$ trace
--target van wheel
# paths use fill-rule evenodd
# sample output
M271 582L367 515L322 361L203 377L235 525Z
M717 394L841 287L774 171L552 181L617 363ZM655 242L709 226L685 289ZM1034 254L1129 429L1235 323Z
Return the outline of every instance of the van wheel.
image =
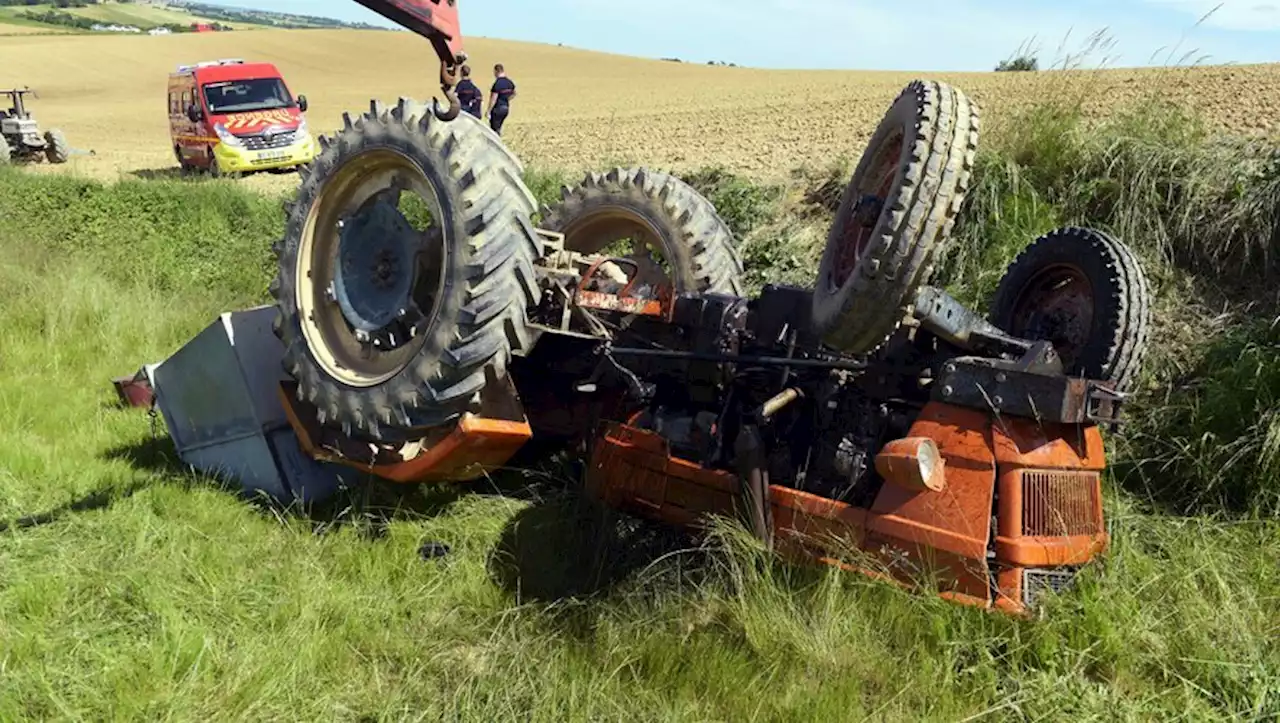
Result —
M224 171L220 166L215 155L213 153L212 149L209 150L210 160L208 171L211 177L216 178L221 178L234 179L239 177L240 173Z
M180 175L184 176L190 176L193 167L186 161L182 154L180 146L175 146L173 150L174 150L175 159L179 167Z

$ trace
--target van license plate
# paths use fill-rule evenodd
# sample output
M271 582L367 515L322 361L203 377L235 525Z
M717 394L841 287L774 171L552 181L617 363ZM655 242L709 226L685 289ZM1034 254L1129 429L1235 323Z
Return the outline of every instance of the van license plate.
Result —
M257 154L257 160L265 162L278 161L285 160L289 157L289 153L277 152L262 152Z

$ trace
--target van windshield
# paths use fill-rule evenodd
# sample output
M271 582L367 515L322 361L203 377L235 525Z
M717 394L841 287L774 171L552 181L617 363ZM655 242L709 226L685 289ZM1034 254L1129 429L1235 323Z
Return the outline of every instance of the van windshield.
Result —
M263 78L259 79L208 83L202 87L209 112L214 115L232 113L268 110L292 107L295 102L280 78Z

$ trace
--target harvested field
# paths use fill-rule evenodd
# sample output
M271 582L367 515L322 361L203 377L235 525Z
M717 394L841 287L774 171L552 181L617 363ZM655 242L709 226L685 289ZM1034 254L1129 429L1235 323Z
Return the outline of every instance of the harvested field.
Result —
M65 34L67 31L60 30L34 23L25 23L16 18L4 17L0 17L0 36L25 35Z
M828 71L774 71L663 62L519 42L476 39L468 44L482 86L492 62L504 62L521 89L506 134L509 142L529 163L568 170L614 162L638 162L681 169L720 164L758 178L777 177L804 163L826 164L834 156L856 157L888 103L913 74L898 72ZM63 127L76 148L96 150L96 157L76 157L68 168L103 179L130 173L168 173L173 167L163 103L166 76L177 64L226 56L277 62L295 90L310 98L312 124L323 131L339 125L342 111L366 108L370 96L393 100L400 95L429 96L436 88L433 55L425 42L412 34L371 31L266 30L252 32L162 37L35 36L6 38L0 45L0 62L10 83L28 84L42 93L33 108L44 124ZM1088 107L1097 112L1156 88L1203 111L1212 123L1249 134L1280 133L1280 65L1164 70L1018 74L934 74L965 89L982 103L988 128L1025 103L1064 92L1064 84L1089 97ZM291 175L252 180L253 185L279 186L293 183Z

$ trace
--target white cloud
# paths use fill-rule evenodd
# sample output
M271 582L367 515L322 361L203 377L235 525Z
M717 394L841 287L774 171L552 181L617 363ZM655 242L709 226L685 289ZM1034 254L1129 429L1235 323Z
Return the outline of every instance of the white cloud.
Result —
M1280 29L1280 0L1145 0L1149 3L1168 6L1194 16L1198 19L1207 16L1203 23L1210 26L1234 30L1274 31Z

